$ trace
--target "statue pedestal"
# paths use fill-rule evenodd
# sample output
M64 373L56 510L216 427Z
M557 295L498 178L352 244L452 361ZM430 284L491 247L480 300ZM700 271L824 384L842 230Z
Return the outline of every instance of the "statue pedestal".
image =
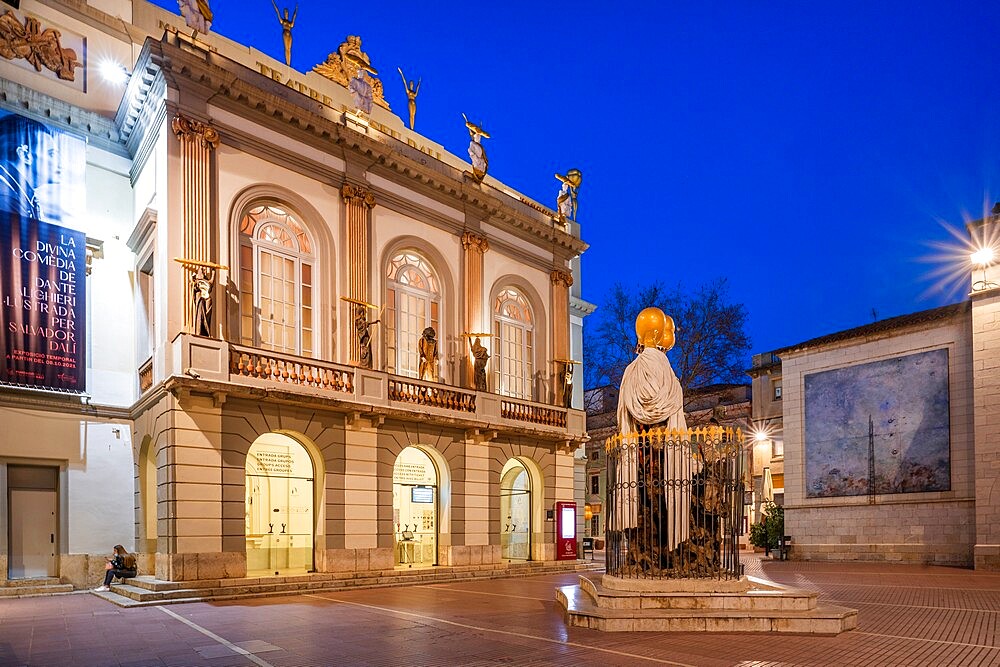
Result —
M745 577L735 580L700 579L629 579L609 576L580 575L580 585L556 588L556 601L564 607L568 625L608 631L631 631L777 632L803 634L834 635L856 628L857 610L831 605L817 605L818 594L810 591L788 588L753 577Z

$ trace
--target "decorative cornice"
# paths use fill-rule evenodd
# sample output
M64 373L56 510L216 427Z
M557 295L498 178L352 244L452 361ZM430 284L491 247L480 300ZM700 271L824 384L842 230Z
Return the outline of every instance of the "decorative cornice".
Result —
M486 237L467 231L463 233L461 238L463 249L467 250L471 248L476 248L482 253L486 253L490 247L489 241Z
M477 216L505 228L528 242L555 252L562 258L569 259L584 252L589 245L555 225L552 220L511 195L488 184L481 185L465 180L461 171L410 146L403 140L386 135L370 136L347 127L329 114L326 106L290 87L271 82L264 75L220 55L209 59L165 41L151 42L151 48L161 53L159 57L171 88L180 88L256 123L314 145L348 161L359 159L370 165L369 169L450 206L477 211Z
M201 145L206 148L213 149L217 147L220 141L220 136L217 130L210 125L178 114L173 119L171 123L171 127L175 135L180 139L186 139L190 141L200 141Z
M572 274L566 271L556 269L551 271L550 275L550 279L553 285L561 285L567 288L573 285L573 278Z
M370 209L375 207L377 201L371 191L364 187L348 183L345 183L341 189L341 197L346 203L358 206L366 206Z

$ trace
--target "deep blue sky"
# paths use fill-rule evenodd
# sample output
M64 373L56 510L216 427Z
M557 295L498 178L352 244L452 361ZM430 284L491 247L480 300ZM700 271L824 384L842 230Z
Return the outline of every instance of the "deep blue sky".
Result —
M396 113L406 115L406 96L395 67L422 79L415 129L465 158L468 138L461 112L485 125L491 174L550 207L560 185L552 176L575 166L583 171L579 215L583 237L592 247L584 254L583 297L599 304L611 283L681 282L693 287L719 277L729 278L731 300L746 304L754 353L871 322L873 308L881 319L961 300L968 289L936 290L927 258L931 243L951 240L941 222L960 227L1000 196L1000 3L983 1L817 3L796 1L666 2L382 2L348 3L302 0L294 32L293 67L306 73L349 34L359 34ZM269 0L213 0L214 31L283 59L282 33ZM156 4L177 12L175 1L157 0Z

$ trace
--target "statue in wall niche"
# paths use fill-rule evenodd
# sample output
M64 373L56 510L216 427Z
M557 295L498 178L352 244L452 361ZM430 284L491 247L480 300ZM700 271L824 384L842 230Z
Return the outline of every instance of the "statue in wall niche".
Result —
M202 336L212 337L213 292L215 276L215 271L212 267L198 266L192 275L192 292L194 308L194 334Z
M272 0L272 4L282 27L282 34L284 46L285 62L288 67L291 63L291 54L293 37L292 36L292 31L297 16L298 4L296 4L295 9L289 19L289 10L286 6L283 11L283 16L276 3Z
M557 197L557 205L559 222L564 225L570 220L575 220L577 215L577 195L579 187L582 181L582 172L578 169L570 169L565 176L556 173L555 176L562 184L560 191Z
M473 169L473 176L480 182L482 182L488 170L488 159L484 148L480 140L491 137L482 127L470 122L463 112L463 116L467 128L470 134L470 142L468 150Z
M486 347L482 345L480 336L475 336L474 343L470 335L470 349L472 354L474 367L473 373L475 390L484 392L488 391L486 368L490 356Z
M438 343L436 337L436 330L432 327L426 327L423 331L420 340L418 341L419 357L418 377L422 380L436 381L438 373Z
M373 362L371 344L371 326L380 322L380 319L369 321L367 314L367 306L363 304L354 303L354 322L355 332L359 348L359 365L370 370L373 366Z

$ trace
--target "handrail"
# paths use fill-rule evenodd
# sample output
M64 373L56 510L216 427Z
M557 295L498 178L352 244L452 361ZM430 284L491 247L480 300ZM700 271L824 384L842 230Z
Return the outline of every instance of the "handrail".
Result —
M230 374L245 377L257 378L271 381L313 387L334 392L354 393L354 371L334 364L260 349L234 345L230 345Z
M420 381L413 379L389 376L388 381L388 396L389 400L471 413L476 413L476 394L458 390L433 383Z

